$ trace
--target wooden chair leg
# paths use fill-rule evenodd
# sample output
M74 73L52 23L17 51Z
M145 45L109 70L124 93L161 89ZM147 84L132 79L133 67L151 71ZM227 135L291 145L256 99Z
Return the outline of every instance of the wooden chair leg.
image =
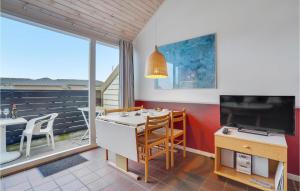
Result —
M174 165L174 140L172 137L171 142L171 167L175 166Z
M165 142L166 156L166 168L168 171L169 167L169 151L168 140L167 138Z
M148 153L147 151L145 158L145 180L146 184L148 181L148 177L149 171L148 172L149 168L148 170L149 164L148 157Z
M183 140L184 138L183 143L183 156L185 159L186 155L186 135L185 133L184 133L183 137L184 135Z
M108 161L108 150L106 148L105 153L105 160Z

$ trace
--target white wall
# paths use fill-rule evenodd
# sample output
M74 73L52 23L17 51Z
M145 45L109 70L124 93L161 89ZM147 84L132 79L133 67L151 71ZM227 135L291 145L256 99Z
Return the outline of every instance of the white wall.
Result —
M166 101L183 102L208 103L218 103L220 94L244 94L267 95L297 95L297 105L300 106L299 89L300 84L299 79L300 64L299 59L299 0L293 0L183 0L166 0L159 9L143 29L134 41L135 89L136 100ZM217 89L164 90L154 90L154 80L144 78L145 65L147 57L150 55L154 48L155 40L155 17L157 20L157 44L161 45L191 38L211 33L217 33Z

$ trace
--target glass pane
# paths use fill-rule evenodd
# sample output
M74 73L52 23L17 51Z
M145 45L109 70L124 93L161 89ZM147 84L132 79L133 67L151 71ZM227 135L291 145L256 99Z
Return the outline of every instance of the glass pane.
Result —
M97 99L96 101L98 108L104 108L108 109L113 108L119 108L119 74L118 70L119 58L119 51L118 47L109 46L101 43L97 43L96 48L96 77L97 81L96 94Z
M86 137L88 137L87 124L83 117L88 117L86 110L88 106L88 84L89 40L61 33L9 19L0 16L1 22L1 70L0 74L1 88L1 111L8 110L8 115L2 112L0 116L1 123L7 124L6 129L2 134L1 140L3 143L1 150L1 158L5 158L0 167L5 167L22 162L35 159L66 150L78 147L89 143L88 139L82 140L83 135L87 132ZM14 151L16 156L2 157L5 150L8 152ZM22 151L18 154L20 146L22 133L24 136L24 145ZM26 148L26 144L32 134L31 146Z

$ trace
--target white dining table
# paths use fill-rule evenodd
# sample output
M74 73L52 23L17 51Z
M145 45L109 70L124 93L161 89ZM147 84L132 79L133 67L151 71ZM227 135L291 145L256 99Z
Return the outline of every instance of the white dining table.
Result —
M118 112L100 116L96 117L96 130L97 144L102 147L116 154L116 158L115 162L109 161L108 160L109 164L128 175L138 180L140 179L140 176L128 170L128 159L129 159L139 163L137 140L138 131L137 128L144 127L146 120L146 116L160 116L168 114L170 112L167 110L160 111L150 110L141 110L143 111L123 112ZM139 115L135 114L139 112Z
M27 122L27 120L23 118L18 118L14 119L8 118L6 119L0 119L0 143L0 164L2 164L15 160L21 156L20 152L16 151L11 152L7 152L6 147L6 130L7 126L21 124L26 124Z

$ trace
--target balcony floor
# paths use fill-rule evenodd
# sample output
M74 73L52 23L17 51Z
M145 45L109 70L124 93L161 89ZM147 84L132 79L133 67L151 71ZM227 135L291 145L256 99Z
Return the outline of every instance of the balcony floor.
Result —
M72 138L65 140L59 141L55 141L55 148L53 151L52 147L47 145L45 141L39 146L32 146L30 152L30 157L26 157L26 142L24 142L24 147L22 152L21 153L21 157L13 161L3 164L0 165L0 169L1 168L13 165L24 162L30 160L35 159L49 155L56 153L74 148L85 145L89 143L89 142L88 138L87 140L79 141L80 137L75 137L77 138ZM19 148L19 147L20 146L16 147Z
M143 191L150 190L170 190L175 191L186 190L191 191L195 190L200 191L236 191L257 190L224 178L217 177L213 172L213 159L187 152L187 158L183 160L179 151L176 155L175 167L170 170L165 170L164 164L164 157L156 159L150 162L150 172L149 170L150 179L149 183L145 183L143 180L137 181L127 176L121 172L108 165L104 158L105 154L104 150L100 148L89 151L79 154L84 157L89 160L88 161L55 174L44 178L36 168L3 178L1 181L2 190L9 191L16 190L20 191L25 190L45 191L52 190L66 190L95 191L99 190L112 191L135 191L139 190ZM144 165L129 161L129 169L139 174L143 177L144 171ZM289 190L297 191L300 183L289 180ZM109 159L114 161L114 158Z

